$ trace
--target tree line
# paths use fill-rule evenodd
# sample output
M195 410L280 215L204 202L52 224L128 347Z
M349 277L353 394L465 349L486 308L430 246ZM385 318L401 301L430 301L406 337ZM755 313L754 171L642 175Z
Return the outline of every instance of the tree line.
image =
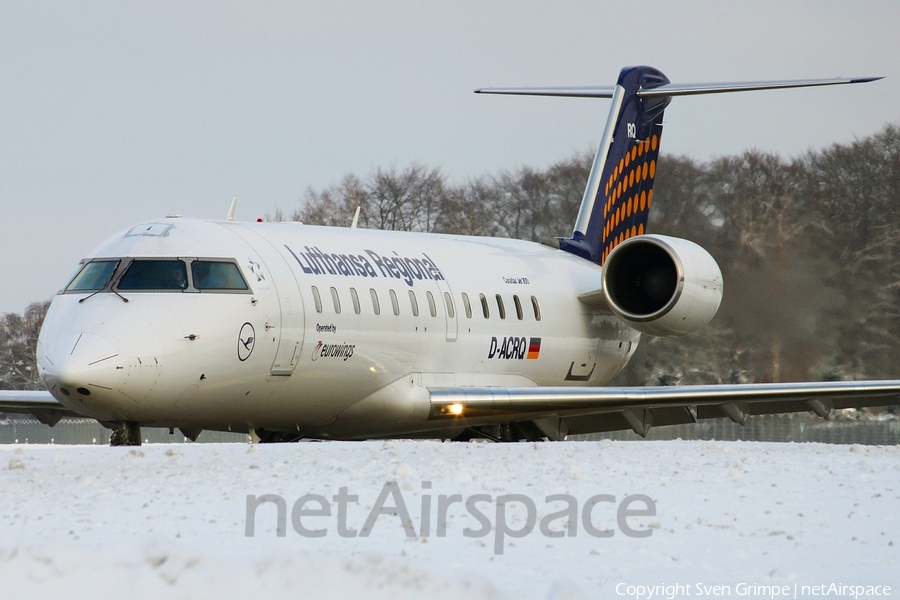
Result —
M685 156L664 156L659 162L648 232L687 238L706 248L720 264L725 282L724 300L715 320L697 334L677 339L644 337L633 359L614 383L636 385L898 378L896 358L900 349L900 126L888 125L874 135L790 158L754 150L701 162ZM308 188L290 215L277 208L270 219L347 227L359 206L359 227L503 237L536 241L571 234L593 157L584 151L542 168L523 167L453 183L440 168L414 164L404 167L377 168L364 177L348 173L338 182L322 189ZM34 362L34 344L48 303L35 303L21 315L8 313L0 319L0 389L40 387Z
M615 382L630 385L898 378L896 359L900 343L900 126L888 125L875 135L790 158L754 150L701 162L685 156L664 156L659 162L648 232L687 238L706 248L718 260L726 283L723 304L714 321L698 334L678 339L644 337L633 360ZM506 237L536 241L571 234L593 157L585 151L542 168L524 167L453 184L439 168L413 164L403 168L377 168L364 179L352 173L325 189L309 188L290 216L278 211L273 218L347 227L358 205L360 227Z

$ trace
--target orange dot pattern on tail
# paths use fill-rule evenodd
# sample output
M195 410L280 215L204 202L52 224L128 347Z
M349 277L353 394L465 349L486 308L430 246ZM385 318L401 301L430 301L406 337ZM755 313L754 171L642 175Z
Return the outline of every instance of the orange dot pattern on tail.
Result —
M601 265L618 244L631 237L644 234L652 201L660 134L654 134L645 140L633 140L631 148L618 163L605 176L602 192L604 200L603 211L605 222L602 234L602 244Z

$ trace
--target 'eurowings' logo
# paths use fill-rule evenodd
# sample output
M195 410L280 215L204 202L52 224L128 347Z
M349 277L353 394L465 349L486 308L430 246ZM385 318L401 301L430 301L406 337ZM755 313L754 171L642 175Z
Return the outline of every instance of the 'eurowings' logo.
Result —
M316 361L320 358L341 358L345 361L352 357L355 348L355 344L327 344L320 340L312 351L311 360Z

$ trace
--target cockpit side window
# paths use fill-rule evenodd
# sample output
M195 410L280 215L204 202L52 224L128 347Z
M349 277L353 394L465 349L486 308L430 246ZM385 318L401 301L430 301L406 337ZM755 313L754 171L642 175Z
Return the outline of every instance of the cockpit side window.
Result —
M120 290L124 291L131 290L184 290L188 285L186 264L182 261L177 259L165 259L153 260L137 259L130 264L116 286Z
M200 291L209 290L249 290L248 286L236 264L232 262L195 260L191 264L191 268L194 287Z
M84 264L83 266L67 286L65 291L74 292L92 292L102 290L109 282L120 260L98 260Z

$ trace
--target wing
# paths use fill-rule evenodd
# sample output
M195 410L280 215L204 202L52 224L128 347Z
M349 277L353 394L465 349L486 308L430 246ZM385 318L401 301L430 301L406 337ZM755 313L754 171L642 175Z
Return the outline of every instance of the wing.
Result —
M24 391L2 390L0 394L0 412L30 414L46 425L53 426L64 416L80 416L79 414L62 405L47 391Z
M626 388L601 387L451 388L430 388L431 405L429 420L445 420L449 427L467 427L508 422L533 422L547 437L559 439L571 434L633 429L638 435L646 436L652 426L692 423L700 419L726 417L742 425L753 415L809 411L828 419L834 409L898 405L900 401L900 380L876 381L640 387Z

